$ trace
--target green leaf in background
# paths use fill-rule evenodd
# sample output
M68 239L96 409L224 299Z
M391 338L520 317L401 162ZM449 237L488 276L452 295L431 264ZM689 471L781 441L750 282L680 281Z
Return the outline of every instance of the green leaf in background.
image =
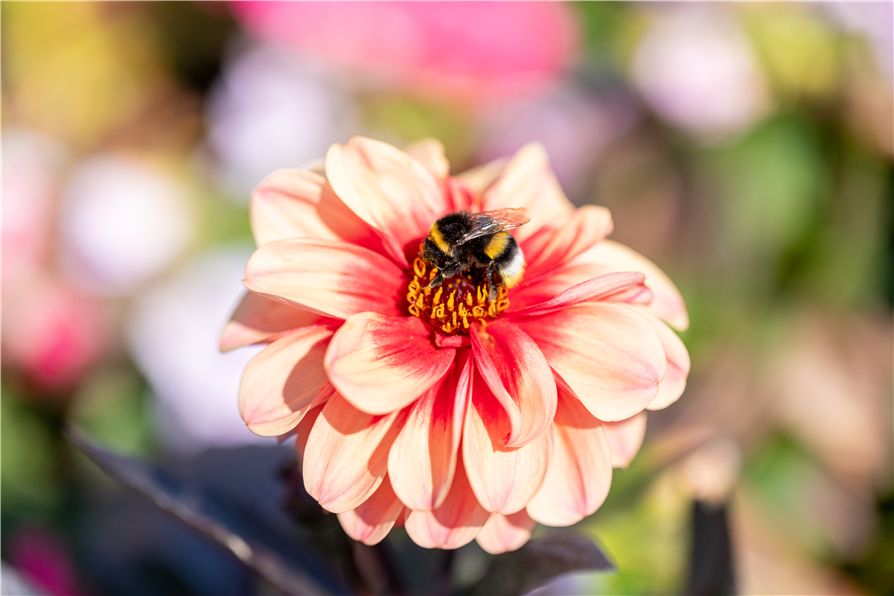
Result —
M0 431L0 478L2 482L3 515L19 516L47 516L61 503L63 496L56 468L56 447L52 431L44 419L27 404L23 403L7 386L3 386L0 408L2 415Z
M84 382L79 390L73 410L69 419L94 437L117 452L132 455L146 455L151 453L153 444L151 427L154 423L145 398L147 389L145 381L132 369L125 367L99 370Z
M710 157L719 201L721 258L728 259L744 283L753 287L757 283L768 285L776 274L776 265L784 252L802 239L813 223L821 206L828 200L828 173L818 145L817 133L803 119L792 116L783 116L768 122L738 144L719 150Z
M619 40L624 38L630 23L630 12L626 10L624 4L615 0L608 0L604 2L589 2L585 0L578 0L575 4L580 20L584 35L584 44L592 54L610 54L617 50Z
M619 568L617 575L592 577L588 584L593 594L625 594L670 593L683 588L685 580L687 530L690 498L677 484L673 472L665 472L656 479L634 506L624 510L609 512L599 511L580 525L586 532L598 537Z
M805 292L836 305L860 308L878 308L883 300L886 278L890 273L891 262L886 260L886 239L891 237L891 207L894 203L894 185L889 164L857 147L844 142L836 182L835 197L816 232L813 243L803 265L805 272Z

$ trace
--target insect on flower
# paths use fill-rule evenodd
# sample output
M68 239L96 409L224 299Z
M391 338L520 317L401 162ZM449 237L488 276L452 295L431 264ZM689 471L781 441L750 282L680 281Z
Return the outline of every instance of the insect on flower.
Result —
M425 241L422 254L425 261L439 270L436 276L429 282L428 287L439 287L444 281L470 268L483 270L483 278L488 288L488 297L491 302L497 299L499 288L504 285L510 289L518 285L524 269L524 256L516 240L507 232L530 221L524 209L508 208L471 214L465 211L451 213L439 219L433 224Z
M613 227L608 209L591 205L577 209L564 197L540 145L525 146L510 161L451 176L441 144L429 139L404 151L371 139L357 137L329 149L323 173L293 170L274 173L253 192L250 217L258 248L246 266L246 295L223 334L222 350L257 343L268 344L246 367L240 388L240 411L250 430L270 437L295 432L306 490L327 510L335 513L348 535L370 545L382 540L394 525L405 525L411 540L428 548L458 548L474 539L492 554L516 549L526 542L537 522L558 527L573 524L597 510L609 490L613 466L626 465L637 451L645 429L644 410L665 408L682 394L690 367L687 349L667 324L684 329L689 321L679 292L657 266L628 248L606 239Z

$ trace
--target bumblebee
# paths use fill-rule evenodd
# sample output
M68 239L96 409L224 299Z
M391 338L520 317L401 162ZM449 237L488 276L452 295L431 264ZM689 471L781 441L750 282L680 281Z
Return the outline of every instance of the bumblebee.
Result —
M516 241L508 232L530 221L524 208L510 208L476 213L462 211L451 213L434 222L424 243L422 259L439 270L437 276L429 283L429 287L437 287L447 280L471 268L481 270L482 276L488 287L489 299L493 302L497 297L499 288L504 285L511 289L520 281L525 265L524 256Z

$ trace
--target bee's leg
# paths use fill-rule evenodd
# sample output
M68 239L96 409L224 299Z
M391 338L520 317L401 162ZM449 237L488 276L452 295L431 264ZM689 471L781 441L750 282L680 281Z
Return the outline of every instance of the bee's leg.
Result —
M436 287L442 284L445 280L455 276L463 269L463 263L455 262L447 265L439 271L438 275L427 285L430 287Z
M485 274L485 278L487 281L489 297L489 301L493 302L497 299L499 288L501 284L501 279L498 271L493 266L493 262L491 262L486 269Z

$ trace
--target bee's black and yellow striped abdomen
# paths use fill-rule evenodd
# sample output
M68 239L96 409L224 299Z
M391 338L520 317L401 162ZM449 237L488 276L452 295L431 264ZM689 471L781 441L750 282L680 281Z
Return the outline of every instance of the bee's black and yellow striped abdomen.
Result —
M510 241L511 237L508 232L499 232L489 237L489 239L483 251L491 260L495 259L503 253L506 249L507 245Z

